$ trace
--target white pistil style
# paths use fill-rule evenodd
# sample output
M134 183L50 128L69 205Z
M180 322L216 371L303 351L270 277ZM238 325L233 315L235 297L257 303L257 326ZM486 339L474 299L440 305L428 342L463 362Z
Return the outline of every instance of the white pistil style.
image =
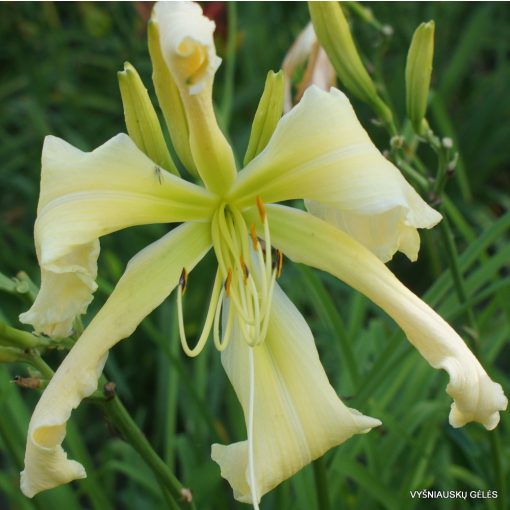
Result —
M254 510L259 510L254 462L254 447L253 440L254 412L255 390L255 375L254 362L253 347L248 348L249 362L249 394L248 417L248 429L247 433L248 449L248 460L249 484L251 493L252 503Z

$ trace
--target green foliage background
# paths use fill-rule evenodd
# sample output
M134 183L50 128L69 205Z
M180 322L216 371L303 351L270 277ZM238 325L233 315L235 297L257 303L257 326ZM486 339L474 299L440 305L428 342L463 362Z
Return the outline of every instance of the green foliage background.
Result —
M426 508L504 510L510 502L508 413L503 413L500 427L491 434L475 423L458 430L448 426L449 398L444 392L447 376L430 368L406 341L394 323L367 300L331 277L285 262L281 285L305 314L315 334L320 354L334 388L351 406L383 421L383 426L367 435L356 437L327 454L321 462L307 468L263 498L262 509L373 509L406 510ZM423 246L419 263L411 264L397 255L390 268L453 325L476 350L488 372L510 393L509 355L510 311L509 241L510 137L510 6L506 3L378 3L369 5L380 22L394 27L393 37L385 38L372 26L352 15L353 32L367 64L401 120L405 117L404 76L405 57L413 31L421 21L436 20L436 48L429 120L438 134L452 137L460 152L459 168L446 189L455 206L450 214L468 299L467 305L459 302L438 228L422 234ZM11 277L23 269L37 282L39 277L32 236L37 201L41 145L46 134L58 135L83 150L90 150L125 129L116 73L127 59L137 68L153 97L143 15L148 6L137 3L91 3L61 4L49 3L1 3L0 10L0 271ZM180 350L174 319L175 303L173 295L141 325L131 339L118 345L111 353L106 368L107 377L116 382L119 395L156 450L192 492L198 509L247 508L233 500L231 491L210 458L210 443L241 440L246 436L240 408L221 367L218 354L210 345L198 359L188 360ZM0 509L92 508L96 510L166 508L157 481L138 455L113 431L95 406L84 404L71 417L66 448L87 467L89 478L26 500L18 491L28 419L38 397L37 391L21 390L9 382L15 374L27 375L25 366L0 366ZM219 113L240 159L244 153L252 119L268 69L278 69L290 44L309 19L306 3L250 2L220 6L218 48L224 58L227 45L227 16L236 14L234 79L229 82L225 61L217 75L215 90ZM102 239L98 291L85 321L90 320L119 278L128 259L169 228L162 225L130 229ZM213 259L207 260L191 277L186 304L190 336L200 330L209 294L197 283L211 273ZM437 490L498 490L499 498L437 501L412 499L408 491L427 488ZM0 320L18 328L17 315L28 307L25 295L0 294ZM372 124L369 108L353 99L356 111L381 150L388 147L387 133ZM324 469L330 507L317 483ZM424 149L422 156L434 176L434 157ZM54 352L46 360L55 368L63 354ZM468 321L467 307L475 311L477 332Z

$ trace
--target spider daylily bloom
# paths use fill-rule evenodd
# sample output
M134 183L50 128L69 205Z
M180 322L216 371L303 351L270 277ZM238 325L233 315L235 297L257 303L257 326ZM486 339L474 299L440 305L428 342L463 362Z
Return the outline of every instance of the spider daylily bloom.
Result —
M489 429L495 427L507 402L500 385L492 381L458 335L440 317L402 285L374 253L386 259L399 249L414 258L420 245L416 227L431 227L441 218L412 189L397 170L377 151L358 121L347 98L337 90L308 89L298 105L282 118L266 147L238 173L231 150L214 117L211 95L214 74L219 64L212 38L214 24L201 16L201 9L195 4L169 2L156 5L154 23L159 24L161 52L180 93L189 132L189 153L204 186L189 183L157 166L123 133L91 152L85 153L54 137L47 137L43 148L41 193L34 235L43 279L40 293L32 308L21 317L38 331L56 336L69 334L74 318L84 312L93 295L100 236L135 224L184 222L134 257L103 308L96 315L62 363L39 400L29 426L22 489L27 496L86 475L82 465L68 458L61 445L72 409L95 390L110 347L133 333L138 324L176 288L181 340L186 353L198 355L211 331L226 371L244 410L248 439L231 445L213 445L212 455L233 488L236 499L257 505L263 495L314 459L356 433L364 433L381 422L346 407L335 394L320 363L310 330L303 318L276 283L284 252L289 258L332 273L373 300L399 323L409 338L433 367L445 369L451 375L447 391L454 400L449 420L454 427L476 420ZM212 247L219 262L203 333L193 349L186 342L182 312L182 297L189 273ZM292 199L314 200L320 212L333 210L342 221L330 225L330 212L321 217L275 203ZM390 240L378 237L382 228ZM272 246L277 249L273 265Z

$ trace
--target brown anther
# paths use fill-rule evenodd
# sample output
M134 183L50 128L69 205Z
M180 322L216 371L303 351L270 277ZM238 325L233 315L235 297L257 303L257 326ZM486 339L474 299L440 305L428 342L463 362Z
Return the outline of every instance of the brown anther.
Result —
M276 250L276 277L278 278L281 276L283 264L283 255L281 251L280 250Z
M230 289L232 277L232 271L230 268L228 271L227 277L225 281L225 291L227 296L230 296Z
M186 290L187 284L188 276L187 272L185 268L183 268L179 279L179 285L181 289L182 294L184 294Z
M246 264L242 255L240 257L240 263L243 273L243 279L246 284L246 282L249 276L249 270Z
M103 388L103 393L107 401L112 400L116 395L116 386L115 382L110 381L105 384Z
M266 217L266 213L264 204L261 199L260 196L257 196L256 199L256 203L261 221L264 222Z
M184 488L183 486L180 491L181 495L181 499L186 503L191 503L193 498L191 490L188 488Z
M42 385L42 380L36 377L23 377L16 375L12 381L15 384L19 387L29 389L39 389Z
M252 223L250 226L250 235L252 242L254 250L257 250L258 245L258 241L255 229L255 227Z

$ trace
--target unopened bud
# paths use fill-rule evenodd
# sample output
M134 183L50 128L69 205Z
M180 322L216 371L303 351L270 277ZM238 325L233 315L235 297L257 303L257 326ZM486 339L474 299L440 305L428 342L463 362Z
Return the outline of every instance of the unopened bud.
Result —
M23 358L23 352L19 349L13 347L5 346L0 346L0 363L14 363L18 361Z
M283 112L284 96L284 79L282 70L277 73L270 71L267 76L264 90L259 103L253 122L249 141L244 161L244 166L261 152L265 147L270 139Z
M149 51L152 63L153 73L152 77L158 101L163 113L173 147L179 159L188 172L196 177L198 174L192 156L189 141L189 130L184 109L177 86L167 65L163 57L160 42L159 25L153 17L148 24L148 43Z
M308 5L315 31L321 45L325 50L341 82L352 94L373 107L385 122L390 122L392 118L391 112L378 95L375 86L364 65L356 48L348 23L338 2L320 2L310 1Z
M402 148L404 144L404 140L403 136L399 135L394 135L390 140L390 146L393 148L398 149Z
M448 137L444 137L441 141L442 145L445 149L451 149L453 146L453 141L452 139Z
M124 63L124 70L118 73L119 84L128 134L140 150L161 167L177 175L180 175L167 148L157 115L148 94L139 75L134 67L128 63Z
M424 126L423 121L425 117L427 106L427 100L430 86L434 47L434 31L435 25L433 20L420 25L416 30L413 36L407 57L406 70L406 98L407 114L412 123L414 129L416 133L421 134Z

